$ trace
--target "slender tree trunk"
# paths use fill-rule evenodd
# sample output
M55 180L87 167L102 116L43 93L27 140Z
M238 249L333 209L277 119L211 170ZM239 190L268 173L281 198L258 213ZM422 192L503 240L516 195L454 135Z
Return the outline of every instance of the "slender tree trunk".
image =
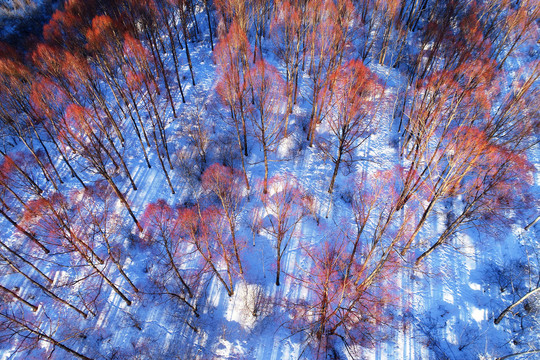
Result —
M536 293L540 293L540 287L538 287L534 289L529 291L528 293L524 295L518 300L506 308L494 321L495 324L499 324L507 313L511 312L513 309L525 301L530 297L536 294Z
M164 163L159 150L159 146L155 129L155 127L152 131L154 141L156 148L156 152L162 168L166 177L167 182L170 188L173 195L175 194L175 191Z
M185 103L185 100L179 73L179 64L178 57L176 49L175 41L171 26L170 25L168 21L168 19L164 19L169 38L169 42L173 59L177 81L182 98L182 102ZM174 22L174 17L173 20Z
M59 173L48 150L40 136L38 131L35 128L33 124L31 126L35 135L44 151L47 158L56 176L61 184L63 184L64 183Z
M536 224L540 219L540 214L538 217L526 226L525 227L524 229L527 230Z
M5 286L0 285L0 289L10 294L15 298L23 303L32 309L33 312L37 311L38 307L30 303L18 295L13 291L9 289L4 287Z
M70 171L71 175L71 177L75 177L83 187L84 188L86 189L87 187L86 185L74 169L71 164L67 157L61 149L58 143L53 135L48 128L44 124L43 128L44 127L52 142L62 158L64 162L68 167ZM50 122L53 122L55 120L49 119Z
M230 106L230 109L233 120L235 124L236 131L237 137L237 141L239 145L240 150L242 150L242 143L239 126L236 114L234 112L232 106ZM245 184L246 182L246 187L249 192L250 189L249 181L248 181L244 158L245 157L241 156L240 155L242 168Z
M55 190L59 190L56 183L51 175L37 155L33 148L29 145L25 139L21 137L19 137L23 143L27 148L30 152L42 170L43 173L47 181L50 181L55 189ZM31 182L35 184L33 181Z
M95 265L91 259L84 255L83 255L88 264L92 267L109 286L125 301L128 306L131 306L132 304L131 300L126 297L123 293L99 268Z
M106 173L102 174L107 181L111 186L113 190L120 200L124 205L128 211L129 215L131 216L137 227L140 232L144 231L132 210L129 204L110 176Z
M278 254L276 264L276 286L280 286L280 282L281 264L281 254L280 256L279 251L278 249Z
M179 271L174 261L174 257L169 248L169 246L168 242L164 236L164 246L171 265L177 277L188 292L189 297L192 298L193 294L190 288Z
M231 236L233 244L236 259L238 263L239 267L239 273L243 275L243 270L242 265L239 254L238 249L236 238L236 228L234 220L230 214L228 209L225 209L225 203L226 202L222 201L222 204L226 212L226 214L228 221L231 233Z
M50 254L50 250L38 240L37 239L34 235L30 233L25 229L23 228L14 220L1 208L0 209L0 214L13 225L16 229L22 233L27 237L34 243L40 247L46 254ZM0 244L2 244L3 245L4 244L0 242Z
M189 50L187 40L188 36L187 35L187 27L186 29L187 24L185 23L186 19L182 17L182 25L181 23L183 33L184 43L184 47L191 75L192 79L192 83L194 87L196 85L194 77L193 67Z
M532 350L516 353L507 355L502 357L496 358L496 360L504 360L513 357L517 356L528 355L533 354L540 353L540 349L538 350Z
M189 303L185 297L178 294L172 293L167 291L167 295L168 294L179 299L191 309L196 317L200 317L200 315L197 310L197 307L192 305L190 302ZM190 327L192 327L191 325Z
M208 3L209 0L205 0L205 9L207 17L210 38L211 48L212 52L214 50L213 39L212 29L211 22L210 13Z
M25 259L18 253L12 249L6 244L0 240L0 245L3 247L10 253L16 257L20 260L27 264L35 270L38 274L44 278L51 284L52 284L53 280L36 267L36 266L27 260Z
M114 255L109 242L108 237L100 228L100 230L105 240L106 245L109 256L121 274L124 278L130 285L136 293L139 293L139 289L137 288L123 269L119 261Z
M145 127L140 114L138 106L136 102L135 97L131 91L130 89L129 94L129 96L133 106L134 106L141 129L147 145L149 147L151 147L147 134ZM148 164L150 169L151 168L151 164Z
M338 156L336 160L333 173L328 191L331 195L332 194L336 177L337 177L339 168L341 162L342 154L342 147L340 144L340 150L339 148Z
M428 206L423 213L422 216L413 233L407 242L405 246L401 252L402 257L403 256L407 253L411 246L414 240L420 231L431 211L436 202L438 201L439 197L436 193L430 202Z
M148 36L151 44L155 49L156 54L159 65L158 69L161 71L163 77L165 88L167 93L167 97L170 103L174 118L177 118L177 116L173 100L171 95L167 74L166 76L163 60L157 48L157 45L155 35L152 31L147 31Z
M39 283L20 270L20 269L7 258L0 253L0 258L7 263L12 269L20 274L32 283L54 299L71 308L77 312L85 318L87 318L88 314L79 309L65 300L59 297L44 286Z
M263 193L267 195L268 189L268 152L265 139L264 138L264 130L263 132L263 144L264 164L265 169L264 180L264 188Z
M121 132L119 127L110 111L106 101L104 97L94 80L91 80L87 86L89 93L93 95L93 99L97 100L99 104L101 109L104 110L107 118L112 125L123 147L125 143L125 140ZM100 117L99 113L96 108L95 102L96 101L92 100L97 119L101 118Z
M234 294L234 290L232 284L232 280L230 276L230 272L228 271L230 283L231 284L230 288L227 283L223 278L213 263L211 258L208 258L200 248L201 247L197 246L198 249L201 254L205 260L209 265L214 273L218 278L218 279L224 286L226 290L229 297L232 297Z
M240 110L242 126L243 136L243 140L244 156L248 157L247 142L247 134L245 117L244 110L244 106L243 101L244 100L240 99Z
M84 360L92 360L92 359L64 345L50 336L38 330L32 328L28 325L8 315L4 314L0 312L0 316L3 317L9 321L18 325L27 331L35 335L40 339L46 340L55 346L60 348L65 351L78 358Z

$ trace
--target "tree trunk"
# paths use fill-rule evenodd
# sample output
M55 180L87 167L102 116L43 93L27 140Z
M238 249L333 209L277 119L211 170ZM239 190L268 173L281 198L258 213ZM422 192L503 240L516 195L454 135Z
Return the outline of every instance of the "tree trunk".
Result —
M342 156L342 150L340 145L340 147L338 157L336 160L334 170L330 184L328 191L331 195L332 194L336 177L337 177L338 172Z
M187 41L188 36L187 35L187 25L185 22L186 20L185 15L182 18L182 25L181 23L183 34L185 51L188 62L189 67L192 79L192 83L194 87L196 85L194 77L193 68L190 54Z
M143 230L142 226L141 226L131 208L129 204L110 176L107 174L102 174L113 189L115 193L124 205L128 211L128 212L134 221L139 231L142 232Z
M527 351L511 354L501 357L495 359L497 360L504 360L512 357L531 354L540 353L540 350L530 350L528 351Z
M87 318L88 314L79 309L65 300L59 297L44 286L39 283L20 270L20 269L7 258L0 253L0 258L4 261L9 264L12 269L20 274L32 283L54 299L71 308L77 312L85 318Z
M37 311L38 307L28 302L17 294L11 290L1 285L0 284L0 289L10 294L18 300L20 301L32 309L33 312Z
M527 230L536 224L540 219L540 214L537 218L527 225L524 229Z
M179 280L180 280L182 284L188 292L190 298L194 296L190 288L181 275L175 263L174 262L174 258L171 252L170 251L167 240L164 240L164 246L168 257L172 267Z
M31 267L51 284L52 284L53 280L36 267L36 266L27 260L25 259L19 254L12 249L6 244L4 242L0 241L0 245L3 247L10 253L16 257L20 260L27 264Z
M30 328L27 324L20 321L10 316L0 313L0 317L1 316L10 321L20 326L31 333L35 335L39 338L47 341L69 353L80 359L85 360L92 360L91 358L87 357L68 347L64 345L50 336L38 330Z
M499 324L506 314L529 298L537 293L540 293L540 287L537 288L532 290L531 290L526 294L523 296L518 300L505 309L494 321L495 324Z
M281 256L278 254L276 265L276 286L280 286L280 281L281 263Z
M213 39L212 29L211 22L210 13L208 3L209 0L206 0L205 3L205 10L206 12L209 29L210 41L211 45L211 49L212 51L214 50Z
M267 149L266 142L264 139L264 130L263 133L263 143L264 163L265 170L264 179L264 188L263 193L266 194L267 194L268 190L268 153L267 155L268 150Z
M21 232L26 236L34 243L40 247L46 254L50 254L50 250L44 245L33 235L23 228L7 214L4 210L0 208L0 214L4 216L4 218L14 226L17 230ZM3 245L4 244L0 242L0 244L2 244Z
M152 132L154 141L156 148L156 152L162 168L166 177L166 179L173 195L175 194L175 191L164 163L159 150L159 145L157 141L156 131L155 130L155 126Z

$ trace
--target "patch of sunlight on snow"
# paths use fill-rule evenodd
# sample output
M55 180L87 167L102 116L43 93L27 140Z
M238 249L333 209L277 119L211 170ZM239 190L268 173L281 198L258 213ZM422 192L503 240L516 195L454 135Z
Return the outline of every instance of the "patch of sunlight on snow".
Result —
M485 310L474 307L472 307L471 312L471 316L475 321L480 322L484 321L486 318Z
M292 150L294 146L294 140L293 136L288 136L281 141L279 146L277 150L277 154L279 158L285 158L292 155L291 154Z
M264 289L260 286L255 284L239 283L235 290L234 295L230 298L226 314L226 320L233 321L238 323L247 331L251 331L253 328L257 319L252 313L255 302L256 303L260 296L264 296Z
M481 285L476 283L470 283L469 286L472 290L480 291L481 289Z
M221 339L217 349L216 350L215 354L222 358L227 357L231 352L232 347L232 343L224 339Z
M245 352L243 348L237 344L236 345L224 339L220 339L219 344L215 352L219 359L224 359L233 358L231 359L243 358L243 355L245 355Z
M444 292L443 296L443 300L447 303L452 304L454 303L454 296L449 292Z
M461 248L462 252L465 256L464 258L465 262L465 266L467 270L472 270L476 268L475 253L475 247L471 237L464 234L462 234L460 240L462 244Z

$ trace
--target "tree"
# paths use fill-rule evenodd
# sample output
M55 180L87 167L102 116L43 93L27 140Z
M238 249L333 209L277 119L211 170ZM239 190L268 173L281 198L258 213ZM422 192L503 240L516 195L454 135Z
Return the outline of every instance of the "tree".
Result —
M504 14L495 31L491 33L494 45L492 56L494 59L501 58L499 62L499 68L502 68L507 60L520 45L529 40L537 40L539 30L536 21L540 16L540 5L535 1L527 0L519 3L514 7L509 4L502 5L506 8L501 12Z
M214 44L213 37L212 24L213 22L210 15L211 11L211 6L212 8L213 3L208 0L203 0L205 11L207 17L207 21L209 30L209 37L211 45L211 50L214 51Z
M178 298L192 310L197 317L199 316L196 306L191 303L186 297L186 291L189 298L193 298L194 294L191 274L181 267L183 261L188 258L188 253L187 244L182 236L182 231L180 227L182 223L177 209L172 208L163 200L159 200L148 205L143 216L143 221L144 226L147 230L147 238L146 242L155 242L159 243L161 250L158 259L158 264L163 263L166 269L162 280L166 289L168 288L166 279L170 277L167 273L171 272L180 286L180 294L174 289L172 295ZM169 289L166 293L170 293Z
M484 231L488 231L495 223L499 227L508 226L510 222L508 218L518 210L522 211L527 209L529 201L527 199L527 190L532 182L532 168L524 155L495 145L489 144L482 154L478 155L476 162L470 165L472 167L469 173L463 176L453 190L456 195L461 195L461 208L451 219L435 243L417 258L416 264L420 263L436 249L447 242L455 234L466 225L473 224ZM472 141L481 143L482 138L476 137ZM503 233L499 229L497 233Z
M1 285L0 284L0 289L4 294L4 296L1 296L3 299L5 303L11 302L13 298L14 299L18 301L32 309L33 313L34 312L38 310L38 306L32 304L27 301L22 297L17 294L16 292L9 289Z
M298 83L298 75L300 60L300 55L305 35L305 28L303 25L303 19L302 12L304 7L292 5L289 1L280 1L277 5L273 19L270 26L270 35L273 41L273 48L276 55L285 65L285 80L287 103L284 136L287 137L288 125L288 119L292 111L293 106L296 102Z
M25 221L31 229L59 249L72 254L72 260L75 264L79 262L90 267L93 271L92 273L97 275L110 286L112 290L116 293L130 306L132 302L112 280L107 272L103 256L99 254L101 245L97 242L99 239L95 232L102 236L104 223L100 223L101 229L97 229L87 225L92 222L92 217L95 213L86 213L84 206L78 206L82 200L76 196L69 198L57 192L49 196L30 201L28 208L25 212Z
M86 185L73 166L69 158L73 158L73 153L68 146L58 141L59 133L59 129L56 123L56 119L62 116L68 103L68 98L63 89L54 82L44 77L37 77L32 83L30 98L31 103L40 124L40 130L43 129L48 136L48 140L52 142L56 150L60 155L62 159L69 169L72 177L75 177L84 188Z
M88 313L80 309L75 305L59 296L54 292L50 290L39 282L35 280L25 272L15 263L5 256L0 253L0 260L9 265L9 266L14 272L19 274L23 276L27 280L46 294L55 300L62 304L67 306L72 309L85 318L88 318Z
M307 133L307 140L310 141L310 146L313 146L316 127L322 119L322 116L324 108L320 93L325 85L332 86L327 83L327 78L342 62L344 53L349 37L349 26L351 21L352 11L352 7L350 2L346 2L345 6L338 9L333 1L325 0L318 0L313 2L307 9L308 23L308 28L306 49L309 51L309 67L308 72L312 82L312 104Z
M46 180L50 182L57 190L58 186L55 179L61 180L45 145L39 134L36 130L32 119L34 115L33 109L29 103L28 98L33 75L29 68L25 66L16 59L16 54L11 54L15 59L10 59L0 56L0 121L6 130L9 129L11 133L21 141L39 166ZM34 135L37 138L43 150L47 156L48 164L38 155L38 149L34 144ZM56 178L51 173L52 169L55 173Z
M112 154L117 153L109 150L102 138L103 134L107 130L97 127L93 127L94 123L89 122L92 118L91 111L74 104L72 104L67 107L65 115L62 119L62 131L60 135L63 140L69 143L72 148L86 160L95 172L103 177L110 185L128 212L140 231L143 231L131 207L123 194L117 186L111 174L112 170L109 165L109 161L113 163L114 167L118 169L117 158ZM133 182L131 186L136 186Z
M125 262L126 255L121 245L122 241L123 223L119 213L114 210L116 199L113 190L106 181L98 181L82 190L72 191L71 195L72 201L76 204L74 210L76 215L82 223L87 225L87 236L92 237L99 246L106 248L108 259L113 262L118 271L129 284L135 293L140 291L125 271L122 263Z
M177 6L179 10L180 18L180 23L182 31L184 42L184 47L191 75L192 81L192 85L194 86L196 85L194 75L192 62L190 54L187 39L188 41L189 35L188 28L189 24L188 22L191 15L189 11L194 11L190 0L176 0ZM194 16L193 19L196 25L196 19Z
M207 105L209 104L209 100L202 91L195 91L193 105L184 107L184 113L181 133L183 137L194 149L194 151L198 157L200 169L205 168L207 161L207 155L211 140L210 136L213 129L213 123L210 119L207 109Z
M368 346L378 343L387 333L387 326L394 322L393 305L397 300L393 277L403 264L395 252L406 241L412 230L411 223L413 212L408 210L403 212L403 217L396 216L399 193L397 187L401 180L400 169L392 169L358 177L351 187L352 216L339 220L333 228L319 235L323 240L316 244L302 243L302 259L307 259L308 263L298 264L297 275L292 275L293 285L309 289L304 297L287 305L292 309L292 325L294 330L304 333L315 358L323 358L338 351L336 345L340 340L349 352L357 346Z
M341 162L344 161L355 162L355 150L377 129L377 123L376 112L382 99L383 89L378 83L377 77L358 60L354 60L336 69L334 73L329 76L329 80L322 92L321 98L328 108L328 112L325 116L325 124L327 128L327 134L318 137L317 146L335 165L328 192L332 193Z
M218 33L220 37L229 32L235 21L237 24L244 33L248 32L252 19L252 15L250 11L249 3L241 0L216 0L214 3L218 20Z
M266 32L267 25L268 21L271 17L271 15L273 8L272 4L264 0L256 0L251 3L251 11L253 18L253 29L255 34L254 45L253 62L257 61L256 60L257 54L257 46L259 51L259 57L262 61L263 57L262 48L262 40Z
M381 8L382 17L384 18L383 25L384 31L382 39L382 45L381 49L379 53L379 64L384 65L389 46L391 40L391 36L392 30L400 27L400 22L398 18L398 11L400 8L400 1L394 0L384 1L383 0ZM402 36L404 32L398 30L402 29L397 29L400 36L400 40L403 41Z
M247 153L246 113L248 112L249 104L247 98L249 87L249 74L250 68L248 59L251 53L250 47L246 34L235 21L226 36L217 44L214 54L214 58L218 67L217 70L219 77L218 83L216 87L217 92L231 113L231 116L237 132L240 148L244 150L245 157ZM240 125L242 132L242 140L240 140Z
M159 103L154 96L159 89L151 74L147 49L137 40L129 35L125 35L124 42L124 50L126 54L127 62L129 70L127 73L127 80L128 86L135 99L138 93L143 100L151 123L152 135L160 163L163 170L172 193L175 193L168 171L166 169L162 158L166 158L170 169L173 170L169 149L166 131L166 124L158 108ZM150 145L143 125L143 130L148 145ZM158 144L158 134L161 141Z
M463 207L450 223L434 246L419 257L417 263L457 231L463 223L480 221L484 216L500 216L504 214L506 206L497 210L498 199L502 197L509 203L513 203L522 196L519 191L507 192L509 182L513 183L514 189L523 189L526 182L528 167L522 150L532 141L529 135L535 121L524 115L518 127L506 127L517 118L508 111L508 117L499 118L501 107L495 112L495 119L491 113L493 99L501 95L498 91L498 79L494 61L466 61L454 70L444 72L453 74L453 80L431 77L424 81L425 86L417 87L418 94L413 97L406 135L402 150L409 164L402 187L400 208L405 205L416 191L427 186L424 209L415 230L401 253L406 253L433 209L440 200L447 199L454 201L458 195L465 194L461 198ZM526 107L528 102L524 96L519 102ZM509 131L499 132L503 127ZM512 175L516 181L509 180Z
M264 192L261 199L264 205L266 216L263 222L266 231L275 238L276 260L276 285L280 286L281 265L283 257L287 250L292 238L297 235L295 231L298 224L306 214L303 201L304 197L304 190L293 176L287 175L280 176L276 175L270 179L269 192Z
M449 182L457 181L471 170L467 160L477 158L485 146L485 142L479 147L469 147L466 139L472 139L475 135L457 140L452 137L453 132L466 134L469 129L474 132L476 127L480 128L491 106L489 99L494 85L494 62L466 62L455 70L441 72L455 75L451 77L440 77L437 73L418 83L407 116L409 120L406 126L406 134L401 150L407 165L401 192L399 208L403 207L417 191L427 186L431 189L427 193L426 204L415 232L401 253L406 253L429 215L438 201L452 193L448 191L455 186Z
M259 142L262 148L264 156L264 167L265 171L263 192L266 194L268 189L268 170L269 154L275 151L279 143L283 137L284 125L284 118L282 112L282 106L284 101L283 82L276 69L264 60L258 60L251 72L250 76L250 80L253 90L254 103L253 106L254 111L250 113L254 131L254 135Z
M237 225L239 216L242 210L242 201L244 194L244 184L241 178L241 172L237 170L215 163L206 169L202 176L202 185L205 190L213 193L219 199L228 222L230 230L232 244L234 249L235 257L239 267L240 274L244 274L239 253L240 246L237 240Z
M219 77L216 90L221 100L228 108L236 133L239 149L244 152L244 156L248 156L247 141L246 117L249 112L249 103L247 99L249 88L249 60L250 48L246 34L235 21L231 27L227 35L218 43L214 52L214 58L218 67L217 70ZM246 186L249 191L249 185L243 155L241 161Z
M180 208L178 212L178 217L183 237L193 245L202 258L205 265L209 267L212 274L217 277L224 287L230 297L234 294L234 283L233 279L234 263L234 250L228 240L229 238L226 234L228 225L223 214L223 210L215 206L211 206L204 209L197 205L190 208Z
M36 326L34 322L24 318L20 318L15 315L4 310L0 310L0 318L2 318L7 326L7 328L12 334L16 334L22 337L26 341L36 341L43 340L53 345L53 347L58 347L71 355L83 360L93 360L70 347L65 345L60 341L56 339L52 335L48 334L41 330L39 326Z
M147 153L140 132L139 127L133 115L132 106L136 112L140 122L142 122L137 105L133 100L133 96L130 92L131 102L129 101L128 96L122 82L126 81L126 66L127 57L124 53L122 30L122 25L106 15L98 15L92 21L92 27L86 31L86 35L87 43L85 47L90 54L90 61L107 84L110 92L113 96L123 117L127 120L129 115L131 122L139 140L148 167L151 167L149 162Z

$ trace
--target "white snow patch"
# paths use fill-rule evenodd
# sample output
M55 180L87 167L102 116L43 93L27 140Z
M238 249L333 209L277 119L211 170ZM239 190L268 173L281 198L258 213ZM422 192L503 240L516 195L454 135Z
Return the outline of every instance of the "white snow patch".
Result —
M484 309L480 309L473 306L470 310L471 316L475 321L480 322L486 320L486 314Z
M470 283L469 285L472 290L480 291L481 289L481 285L477 283Z

